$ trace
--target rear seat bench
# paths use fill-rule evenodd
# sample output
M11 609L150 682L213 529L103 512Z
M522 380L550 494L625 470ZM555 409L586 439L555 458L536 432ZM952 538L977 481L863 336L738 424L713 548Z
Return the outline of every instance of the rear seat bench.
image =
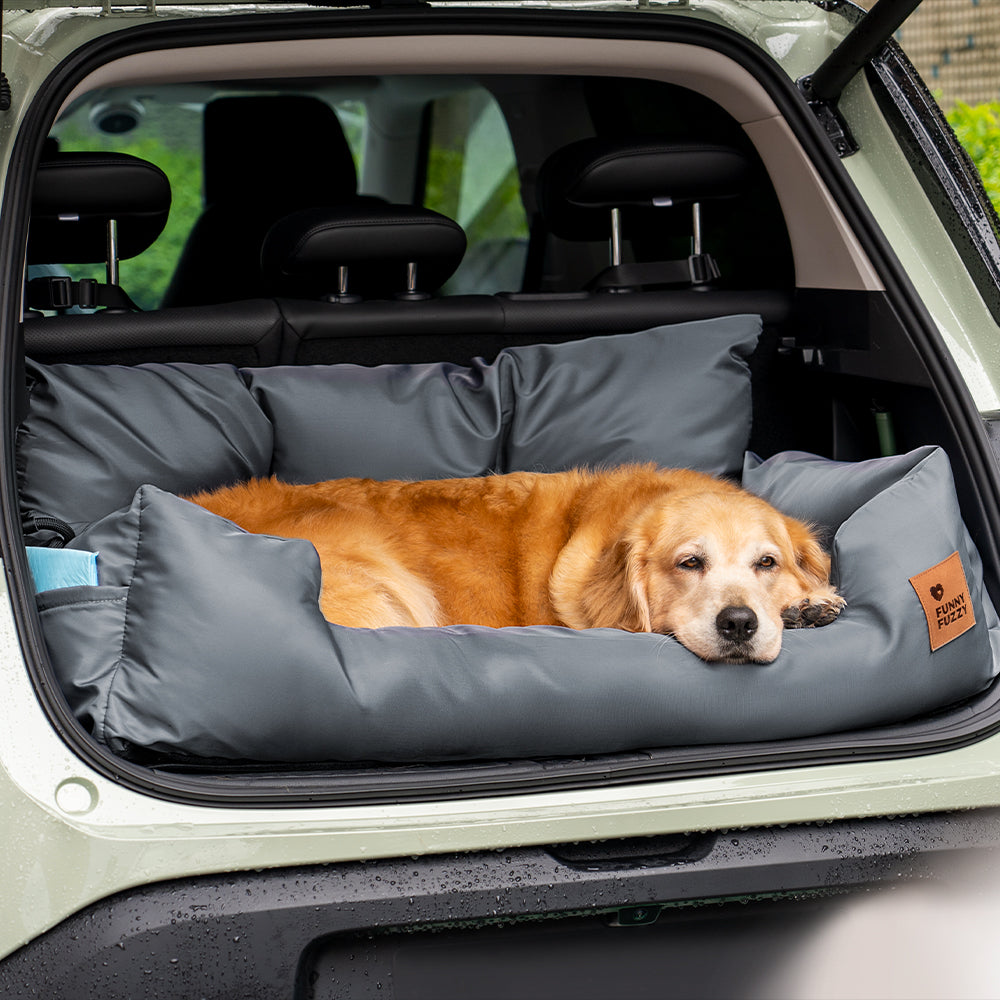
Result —
M735 292L716 287L717 265L700 242L700 203L707 199L726 199L740 193L750 167L742 154L726 147L661 142L587 140L558 151L544 164L538 183L540 205L550 230L570 240L611 239L610 266L594 278L596 289L573 294L430 297L456 270L466 249L465 234L455 222L427 209L358 199L292 213L271 228L260 252L264 288L280 290L278 298L207 307L174 308L142 313L118 307L92 315L31 316L24 326L26 355L39 360L126 364L173 359L241 365L449 361L465 364L480 355L491 359L504 347L640 330L656 325L741 313L761 314L770 330L787 319L791 298L786 291ZM106 261L107 234L114 227L120 239L102 295L117 289L117 256L133 257L151 244L163 227L170 195L165 176L153 166L123 155L62 153L40 164L28 251L30 264ZM692 213L693 254L685 260L623 263L623 235L654 233L665 214L677 211ZM37 280L28 304L52 308L51 289L62 280L50 277Z

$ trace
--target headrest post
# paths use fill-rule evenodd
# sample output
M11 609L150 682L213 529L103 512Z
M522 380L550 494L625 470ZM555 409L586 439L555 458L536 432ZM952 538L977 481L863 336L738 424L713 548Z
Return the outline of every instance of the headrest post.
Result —
M107 243L106 264L107 284L112 285L119 285L118 234L117 219L111 218L107 222Z
M322 297L326 301L336 303L348 304L357 302L361 300L361 296L354 294L348 293L349 279L349 267L346 265L338 265L336 268L336 290L332 293L326 294Z
M622 247L621 214L620 208L614 206L611 210L611 240L610 249L612 266L619 266L622 261Z
M394 298L406 301L415 301L429 298L431 294L424 292L417 291L417 281L418 263L415 261L409 261L406 265L406 287L404 291L395 295Z
M696 256L701 255L702 251L702 231L700 203L696 201L692 205L692 220L693 240L692 253Z

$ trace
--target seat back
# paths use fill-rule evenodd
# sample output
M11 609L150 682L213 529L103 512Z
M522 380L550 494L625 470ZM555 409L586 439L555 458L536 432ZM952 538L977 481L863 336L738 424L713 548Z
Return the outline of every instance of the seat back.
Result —
M353 198L357 191L356 171L351 151L334 111L320 99L297 94L219 98L206 105L204 119L204 211L192 228L162 303L166 306L197 305L234 301L269 295L260 266L260 252L265 235L277 220L294 210Z

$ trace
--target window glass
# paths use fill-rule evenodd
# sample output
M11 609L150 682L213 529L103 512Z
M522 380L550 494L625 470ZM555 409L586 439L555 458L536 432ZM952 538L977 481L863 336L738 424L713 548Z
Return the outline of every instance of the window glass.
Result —
M424 205L457 221L466 232L469 246L461 266L443 290L449 293L511 291L521 289L529 230L521 196L515 153L502 111L488 92L478 87L435 100L431 108L431 126L424 198Z

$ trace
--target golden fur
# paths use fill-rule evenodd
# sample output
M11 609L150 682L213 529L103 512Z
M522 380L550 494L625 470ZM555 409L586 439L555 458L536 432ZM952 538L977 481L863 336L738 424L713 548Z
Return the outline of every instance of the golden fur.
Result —
M319 552L323 576L320 605L327 620L354 627L478 624L495 627L551 624L579 629L605 627L669 634L706 660L769 662L780 652L783 624L826 623L844 605L829 583L829 559L808 527L726 481L688 470L663 470L650 466L626 466L606 471L522 472L479 478L411 482L344 479L304 486L261 479L188 498L251 532L309 539Z

